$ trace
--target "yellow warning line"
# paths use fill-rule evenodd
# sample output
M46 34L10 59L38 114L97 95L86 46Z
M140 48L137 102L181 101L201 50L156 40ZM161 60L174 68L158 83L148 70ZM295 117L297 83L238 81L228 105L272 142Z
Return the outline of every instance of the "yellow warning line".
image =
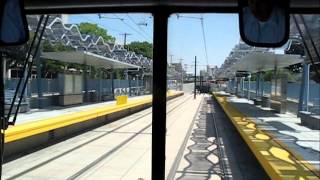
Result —
M103 107L96 108L92 108L78 112L72 113L44 119L40 119L36 121L19 124L15 126L8 128L5 133L5 143L6 143L18 140L38 134L46 132L63 127L74 124L79 123L84 121L93 120L99 117L107 115L143 105L147 105L152 103L152 96L141 99L128 101L128 103L120 105L112 105L110 104ZM169 92L168 97L178 96L183 94L183 92Z
M300 156L296 156L281 145L275 138L265 131L263 131L257 127L253 120L252 120L242 113L236 108L227 102L227 95L214 94L214 96L220 105L236 128L239 133L256 157L267 173L271 179L296 179L300 180L307 179L319 179L319 171L315 170L317 169L310 164L309 164Z

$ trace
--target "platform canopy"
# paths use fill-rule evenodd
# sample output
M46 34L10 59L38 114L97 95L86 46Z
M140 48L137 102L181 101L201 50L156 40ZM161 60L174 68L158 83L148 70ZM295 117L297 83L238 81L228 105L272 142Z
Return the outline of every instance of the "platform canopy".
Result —
M252 52L242 58L230 67L233 72L242 71L246 71L254 73L256 72L272 70L276 68L282 68L287 67L294 64L300 63L304 60L303 59L300 55L282 54L267 53L259 52Z
M41 58L53 60L70 63L84 64L92 66L101 67L108 69L137 69L141 68L139 66L123 62L110 58L109 58L89 52L85 51L73 51L69 52L66 51L62 52L44 52L41 54Z

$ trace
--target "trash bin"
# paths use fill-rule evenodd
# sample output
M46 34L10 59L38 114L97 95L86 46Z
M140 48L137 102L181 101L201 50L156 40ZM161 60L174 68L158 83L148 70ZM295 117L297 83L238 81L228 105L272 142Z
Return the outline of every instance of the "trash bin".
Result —
M256 98L252 101L254 101L254 105L257 105L258 106L262 104L262 100L257 98Z
M264 107L270 107L270 98L266 96L263 96L262 98L262 102L261 106Z

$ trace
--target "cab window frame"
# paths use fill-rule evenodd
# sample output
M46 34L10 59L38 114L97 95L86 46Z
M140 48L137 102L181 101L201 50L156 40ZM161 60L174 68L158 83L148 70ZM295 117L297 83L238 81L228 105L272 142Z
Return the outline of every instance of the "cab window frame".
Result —
M153 52L153 90L152 97L153 95L152 108L152 156L151 160L152 162L151 171L153 180L165 180L165 156L166 124L166 106L167 66L168 29L168 20L171 15L177 13L226 13L224 14L232 13L234 14L239 12L237 6L234 7L228 6L215 7L211 6L199 6L195 7L179 5L173 6L164 5L160 4L153 4L144 6L138 5L134 6L100 7L70 7L67 8L55 7L43 9L28 7L25 11L27 15L40 14L66 14L111 13L148 13L153 15L153 45L154 43ZM309 8L289 8L289 14L319 14L320 10L320 5L319 7Z

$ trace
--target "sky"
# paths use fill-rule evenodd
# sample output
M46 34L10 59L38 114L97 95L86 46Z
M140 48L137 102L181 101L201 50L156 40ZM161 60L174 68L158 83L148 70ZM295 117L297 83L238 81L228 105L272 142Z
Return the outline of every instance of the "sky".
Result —
M181 59L188 72L192 72L194 61L194 57L197 56L198 65L199 69L204 69L206 64L220 66L233 48L239 41L240 35L239 36L238 18L238 14L179 14L179 18L175 13L169 17L168 34L168 59L169 63L172 55L173 62L179 62ZM127 43L134 41L147 41L152 43L153 23L153 19L151 14L100 14L100 20L98 14L82 14L80 15L70 15L68 19L68 23L78 23L85 22L96 23L101 27L107 29L109 34L115 37L118 44L123 44L124 33L130 33L127 37ZM200 17L203 16L203 24L206 42L208 58L208 64L206 59L204 41Z

